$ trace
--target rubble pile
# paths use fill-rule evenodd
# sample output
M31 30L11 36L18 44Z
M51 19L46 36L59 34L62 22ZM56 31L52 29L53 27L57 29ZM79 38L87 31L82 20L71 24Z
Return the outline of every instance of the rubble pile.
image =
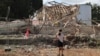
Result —
M79 6L77 5L73 5L69 6L57 3L53 4L52 6L48 6L44 5L41 9L36 12L36 15L37 19L42 20L46 19L45 20L45 22L51 22L48 24L62 23L64 24L68 22L69 20L70 24L73 20L75 24L76 22L75 23L76 19L77 18L75 18L78 13Z

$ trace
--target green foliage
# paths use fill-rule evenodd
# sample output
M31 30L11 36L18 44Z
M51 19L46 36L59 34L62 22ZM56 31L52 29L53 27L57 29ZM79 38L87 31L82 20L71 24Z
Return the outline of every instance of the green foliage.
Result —
M9 17L12 18L28 18L29 14L33 14L33 12L34 12L42 6L42 0L0 0L0 17L6 17L7 12L8 8L9 5L10 7L11 11L10 9L10 13Z
M99 6L96 4L95 3L92 7L92 16L93 20L98 21L96 22L100 22L100 6Z

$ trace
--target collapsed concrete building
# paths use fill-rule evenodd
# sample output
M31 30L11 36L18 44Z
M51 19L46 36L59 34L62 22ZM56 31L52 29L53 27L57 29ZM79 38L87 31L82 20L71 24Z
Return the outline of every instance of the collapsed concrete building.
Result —
M60 23L62 23L66 25L68 22L68 21L72 20L70 21L76 21L76 14L77 16L79 9L78 11L79 7L78 5L70 6L62 5L64 4L54 3L56 4L52 4L52 6L46 6L44 5L42 9L41 7L40 11L39 9L36 15L37 19L40 20L47 22L51 22L53 24L62 22ZM33 17L33 19L34 19L34 18Z
M87 5L83 4L85 5L66 5L62 3L54 2L56 1L52 1L47 3L51 6L45 5L41 8L41 9L36 12L37 13L36 17L38 17L38 19L44 20L45 19L47 21L52 21L53 23L54 25L54 23L63 22L63 20L65 24L66 23L70 20L69 19L72 20L70 19L74 19L74 21L80 22L86 24L87 25L91 25L91 6Z
M70 34L73 29L74 34L73 32L74 35L77 30L79 33L79 26L82 25L86 25L86 24L80 21L79 21L81 18L79 14L80 14L80 5L72 5L68 6L63 4L64 3L60 3L53 1L52 2L48 2L51 6L44 5L41 9L36 12L34 16L35 16L33 19L33 24L35 24L36 22L34 23L34 19L37 19L37 22L39 22L38 24L40 25L40 24L44 25L44 22L46 26L47 25L51 27L54 26L56 26L64 28L68 27L70 28L66 28L70 30ZM80 19L78 20L78 16ZM91 23L92 22L88 23L91 24Z

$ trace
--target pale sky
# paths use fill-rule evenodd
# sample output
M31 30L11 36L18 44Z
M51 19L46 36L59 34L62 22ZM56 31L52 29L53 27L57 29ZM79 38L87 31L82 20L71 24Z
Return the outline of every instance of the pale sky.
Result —
M51 1L62 2L70 4L83 4L89 2L93 3L91 4L96 4L100 5L100 0L43 0L44 5L45 3Z

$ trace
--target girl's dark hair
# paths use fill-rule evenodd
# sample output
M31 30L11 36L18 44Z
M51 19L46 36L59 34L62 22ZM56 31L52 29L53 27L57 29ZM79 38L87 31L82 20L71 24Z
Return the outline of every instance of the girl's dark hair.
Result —
M59 32L62 32L62 29L59 29Z
M59 37L61 34L62 33L58 33Z

